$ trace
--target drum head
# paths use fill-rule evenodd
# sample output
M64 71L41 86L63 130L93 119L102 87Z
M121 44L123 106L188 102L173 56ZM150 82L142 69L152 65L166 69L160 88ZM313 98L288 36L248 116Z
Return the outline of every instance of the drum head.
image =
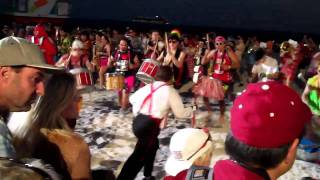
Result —
M0 158L0 174L1 180L22 180L26 179L35 180L44 180L51 179L51 177L44 171L37 168L32 167L14 160L12 159L4 158Z
M152 83L154 80L155 79L151 76L145 73L138 72L136 75L137 79L138 79L144 83L147 84Z
M143 62L148 62L158 65L156 66L160 66L160 62L156 60L150 59L143 59Z

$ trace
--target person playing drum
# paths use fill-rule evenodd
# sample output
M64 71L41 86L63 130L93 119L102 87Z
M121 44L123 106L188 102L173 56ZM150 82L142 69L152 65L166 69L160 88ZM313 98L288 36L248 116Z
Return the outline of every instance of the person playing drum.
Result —
M144 59L155 59L153 60L157 59L157 58L159 55L158 51L156 50L157 46L156 42L152 41L149 41L147 45L147 50L144 55Z
M239 61L236 55L232 49L226 45L226 39L222 36L217 36L215 39L215 45L216 49L210 51L203 57L202 62L202 66L210 62L208 77L203 76L199 85L195 87L194 92L196 94L204 96L204 100L210 116L212 110L209 104L209 99L207 98L220 97L215 99L219 101L220 112L219 123L218 127L224 124L224 120L225 104L223 95L216 96L221 93L221 88L225 93L228 88L228 84L232 83L232 76L230 72L230 68L238 68L240 65ZM219 87L222 82L223 88Z
M64 67L69 70L77 68L85 68L91 71L93 68L93 66L89 61L88 55L84 55L83 52L83 43L79 40L74 40L72 44L72 46L69 53L68 54L64 54L55 65L59 67Z
M174 75L174 84L175 88L179 88L185 83L188 81L188 67L186 62L185 61L186 53L180 48L180 44L181 38L180 40L180 35L176 33L171 33L168 38L168 46L166 51L163 51L157 59L159 61L163 61L162 65L166 66L170 66L172 68Z
M94 48L94 57L96 58L96 62L98 67L99 75L99 84L100 88L103 88L103 86L105 83L105 74L108 68L108 59L110 58L111 54L111 42L107 34L103 32L97 32L96 36L97 40L95 45Z
M165 47L165 43L162 40L161 35L160 37L160 32L157 30L152 30L151 32L151 36L148 42L149 44L149 42L153 42L153 44L157 44L156 47L157 49L156 50L158 53L159 54L163 51Z
M108 62L108 66L111 67L115 67L115 72L119 73L124 74L125 80L125 89L123 89L118 92L119 102L121 109L120 111L124 113L128 111L127 110L129 102L129 95L132 91L134 87L135 79L135 73L139 67L140 65L139 59L138 59L137 55L133 54L129 48L128 47L128 41L126 38L122 38L119 43L119 49L115 51L115 53L111 56L111 60Z

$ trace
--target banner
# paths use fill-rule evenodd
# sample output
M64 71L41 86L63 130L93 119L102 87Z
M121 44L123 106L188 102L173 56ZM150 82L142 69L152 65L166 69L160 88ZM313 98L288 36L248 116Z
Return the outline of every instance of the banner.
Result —
M12 1L12 11L7 13L10 14L20 16L41 17L65 18L69 17L71 5L69 1L67 0L14 0L16 1Z

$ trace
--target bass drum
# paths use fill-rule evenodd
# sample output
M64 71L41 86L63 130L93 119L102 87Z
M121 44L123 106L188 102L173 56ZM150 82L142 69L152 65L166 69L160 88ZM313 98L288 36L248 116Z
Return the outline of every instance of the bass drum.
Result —
M52 180L61 179L57 177L55 178L54 178L49 175L46 170L41 169L34 166L30 164L26 164L17 160L12 159L8 158L4 158L0 157L0 174L1 180L30 180ZM53 171L53 169L50 170Z

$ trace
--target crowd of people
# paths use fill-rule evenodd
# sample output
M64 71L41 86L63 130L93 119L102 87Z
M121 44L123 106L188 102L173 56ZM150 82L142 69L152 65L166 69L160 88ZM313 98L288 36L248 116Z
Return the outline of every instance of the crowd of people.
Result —
M233 101L230 123L231 129L225 141L225 149L230 159L217 162L214 167L209 167L212 154L213 144L208 129L198 129L193 122L190 128L180 130L172 136L170 144L171 155L168 159L165 168L168 175L163 179L193 179L199 177L207 179L276 179L289 170L293 164L300 144L305 154L298 154L299 158L320 163L319 155L320 130L320 102L319 98L320 86L320 55L316 44L310 37L304 36L300 42L290 39L281 43L271 39L265 42L260 41L257 37L230 36L226 37L213 33L193 34L182 34L178 28L166 33L156 30L141 32L134 28L126 28L125 33L109 28L98 30L87 28L67 29L63 26L38 25L15 27L4 26L1 32L0 53L0 166L8 162L18 165L31 164L35 174L23 174L29 178L43 173L53 179L116 179L107 172L100 176L90 169L90 150L84 139L73 131L81 108L81 94L89 87L98 90L112 90L117 92L121 115L129 114L131 107L134 115L132 129L138 140L133 152L125 163L117 179L122 180L134 179L143 166L145 180L156 179L152 174L156 154L159 147L158 135L161 129L166 127L168 114L171 110L176 117L192 119L197 105L197 97L202 97L209 115L207 121L210 121L212 110L209 102L215 99L219 104L220 114L217 124L206 124L210 127L220 128L226 126L225 111L225 101ZM194 96L193 108L184 106L180 92L188 92ZM9 121L10 112L29 111L22 121ZM248 87L235 99L234 85ZM3 174L14 177L22 176L23 172L12 174L7 169ZM304 90L301 97L295 90L302 87Z

